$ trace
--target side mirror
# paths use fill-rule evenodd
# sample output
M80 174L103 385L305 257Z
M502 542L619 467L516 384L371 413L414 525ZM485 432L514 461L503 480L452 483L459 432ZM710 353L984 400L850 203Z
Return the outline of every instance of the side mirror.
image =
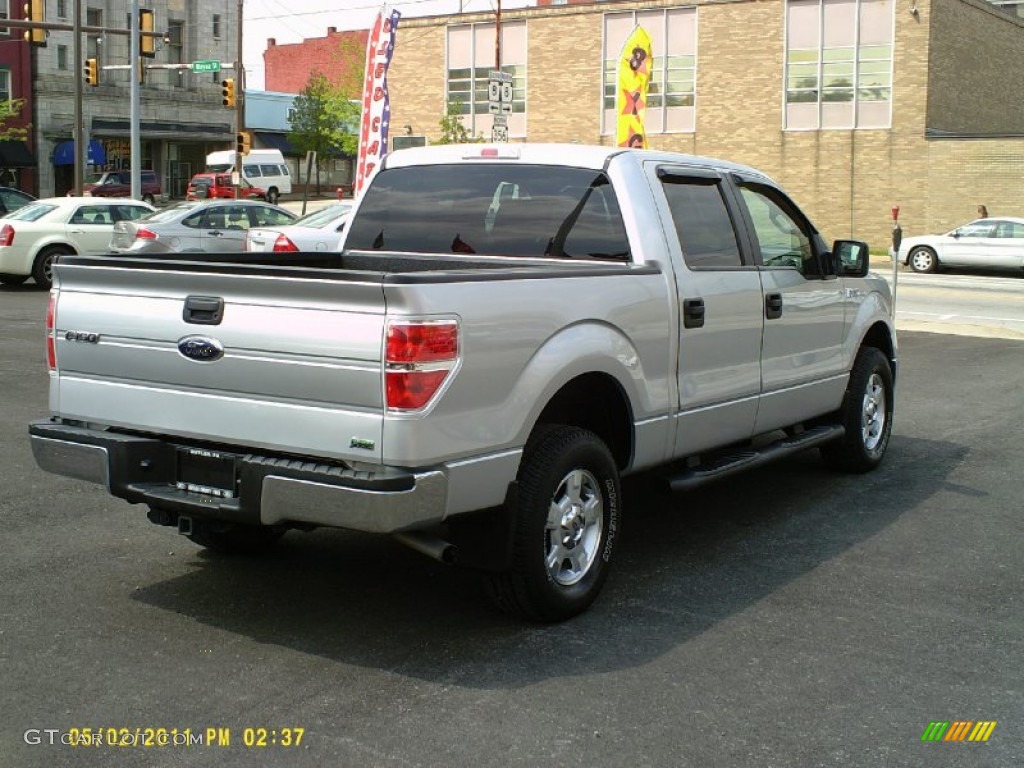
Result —
M958 229L951 232L950 235L955 238L959 238L961 235L961 233L959 229Z
M832 252L837 274L841 276L862 277L867 276L869 265L869 249L866 242L852 240L837 240L833 243Z

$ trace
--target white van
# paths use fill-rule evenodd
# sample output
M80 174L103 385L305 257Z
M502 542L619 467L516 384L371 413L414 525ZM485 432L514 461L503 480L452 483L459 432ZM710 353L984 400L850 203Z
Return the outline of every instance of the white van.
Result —
M244 178L255 187L266 191L268 203L277 203L280 195L291 193L292 188L290 175L281 151L274 149L255 149L243 156L242 174ZM235 169L236 153L233 149L208 153L206 160L206 170L210 172L230 172Z

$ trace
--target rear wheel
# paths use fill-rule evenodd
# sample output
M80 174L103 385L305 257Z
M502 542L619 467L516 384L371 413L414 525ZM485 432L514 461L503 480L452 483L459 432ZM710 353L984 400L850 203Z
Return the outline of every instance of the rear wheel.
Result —
M0 284L5 285L10 285L15 286L23 284L28 279L29 275L17 275L6 273L0 273Z
M936 271L938 266L938 261L936 253L930 248L924 246L920 246L912 249L909 254L908 261L913 271L921 273L932 273Z
M283 527L272 527L194 520L192 526L192 532L187 537L198 545L216 552L231 554L255 554L267 551L287 532Z
M846 429L843 439L821 446L821 456L831 466L845 471L860 473L874 469L882 460L891 435L894 399L893 375L889 360L879 349L864 346L858 353L839 414L840 422Z
M271 187L267 192L267 201L271 204L277 204L279 197L279 193L276 187Z
M511 568L492 577L490 593L497 605L506 612L536 621L562 621L583 612L596 598L606 579L618 530L621 493L617 468L608 448L595 434L579 428L559 426L545 430L528 443L519 474L515 513L516 519Z
M43 249L37 255L34 262L32 270L32 277L39 288L48 290L52 285L53 264L57 257L63 255L71 255L75 252L67 247L56 246Z

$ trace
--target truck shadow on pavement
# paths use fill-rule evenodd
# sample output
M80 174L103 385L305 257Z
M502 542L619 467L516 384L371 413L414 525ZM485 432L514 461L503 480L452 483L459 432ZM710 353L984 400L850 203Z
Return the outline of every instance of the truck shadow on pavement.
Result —
M330 530L288 534L274 554L254 559L229 558L195 550L184 575L139 588L132 596L143 603L191 618L202 625L349 665L356 665L466 688L493 689L525 686L540 680L640 666L695 638L714 625L749 608L872 537L941 491L976 496L985 492L953 485L946 480L969 452L965 445L896 435L885 464L875 473L859 476L835 474L824 468L816 453L808 453L688 494L661 494L648 479L630 480L626 485L623 534L614 571L597 603L585 614L559 626L523 624L499 614L486 603L480 575L435 563L388 538Z

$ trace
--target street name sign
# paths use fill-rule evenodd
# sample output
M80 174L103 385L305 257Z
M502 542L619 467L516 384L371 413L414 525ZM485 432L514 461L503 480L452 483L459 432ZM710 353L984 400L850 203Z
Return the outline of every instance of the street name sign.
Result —
M206 73L219 72L221 69L221 62L216 60L200 60L191 63L191 71L198 73Z

